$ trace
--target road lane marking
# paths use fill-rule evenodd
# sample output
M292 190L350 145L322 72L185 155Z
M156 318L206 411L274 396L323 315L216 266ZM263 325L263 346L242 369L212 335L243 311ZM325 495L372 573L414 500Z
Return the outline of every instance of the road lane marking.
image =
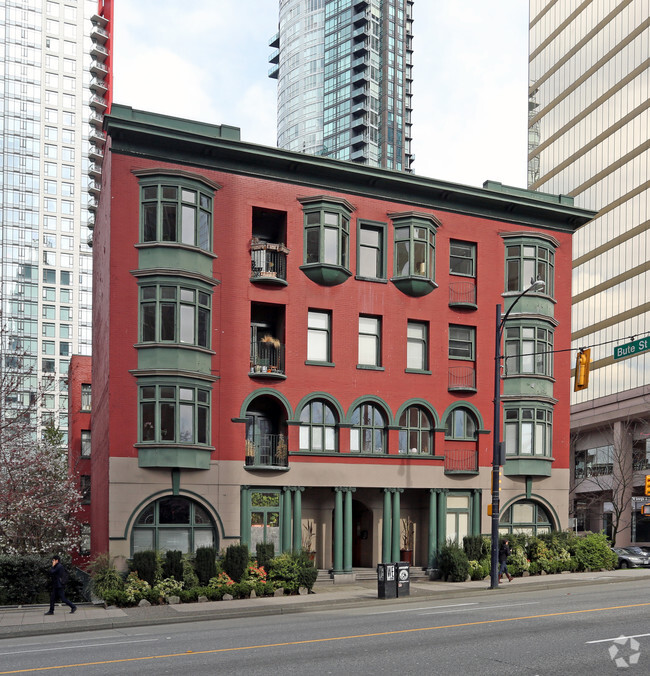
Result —
M593 644L619 641L623 639L649 637L650 633L644 633L646 634L632 635L619 636L612 638L602 639L590 641L586 642L586 644Z
M155 642L159 640L158 638L152 638L148 639L143 639L128 641L115 641L102 643L88 644L85 643L72 645L68 643L68 644L62 646L23 650L19 650L8 652L0 652L0 656L21 654L28 653L48 652L51 651L64 650L83 649L91 647L101 647L111 645L120 645L149 642Z
M480 606L476 608L473 608L473 610L481 611L489 609L511 608L516 606L535 605L541 602L523 602L521 603L512 603L504 604L489 606ZM436 609L429 612L420 613L423 615L427 615L438 614ZM444 615L445 614L454 611L445 611Z
M373 612L372 615L377 615L408 612L413 612L425 610L434 610L450 608L458 608L470 606L476 606L480 604L474 602L472 603L466 603L456 604L441 606L435 606L433 607L429 606L421 608L407 608L387 611Z
M308 639L271 644L254 645L177 653L91 662L28 668L5 671L0 671L0 676L11 674L32 673L53 670L68 669L82 667L176 658L250 650L274 648L368 638L423 632L445 629L449 629L508 622L600 612L645 607L650 606L650 602L599 608L556 612L536 615L484 620L454 624L386 631L373 633L315 639Z

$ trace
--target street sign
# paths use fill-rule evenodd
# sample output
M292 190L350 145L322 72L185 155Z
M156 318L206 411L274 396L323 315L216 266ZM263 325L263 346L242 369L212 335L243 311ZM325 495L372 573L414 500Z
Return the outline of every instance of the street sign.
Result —
M621 359L637 355L638 354L650 350L650 338L642 338L623 345L615 346L614 351L614 359Z

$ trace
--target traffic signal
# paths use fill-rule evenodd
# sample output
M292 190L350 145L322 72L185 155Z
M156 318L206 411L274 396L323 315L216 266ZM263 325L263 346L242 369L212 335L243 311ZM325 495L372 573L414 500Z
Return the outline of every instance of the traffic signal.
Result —
M587 388L589 381L590 357L590 349L579 350L576 361L574 376L574 392L576 392Z
M650 475L645 475L645 494L646 496L650 496Z

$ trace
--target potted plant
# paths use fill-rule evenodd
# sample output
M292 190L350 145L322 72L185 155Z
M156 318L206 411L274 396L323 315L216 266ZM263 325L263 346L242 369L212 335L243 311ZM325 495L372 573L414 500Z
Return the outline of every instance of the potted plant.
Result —
M255 446L252 440L247 439L245 442L245 465L253 465L255 462Z
M314 561L316 553L313 548L314 532L314 524L313 520L308 520L303 526L303 532L302 545L303 549L309 553L309 557L311 561Z
M405 518L401 519L402 543L402 547L400 551L400 559L407 562L412 566L413 560L414 526L414 524L409 515Z
M286 439L284 434L278 435L278 440L276 448L276 456L277 464L282 466L286 465L287 455L288 457L288 449Z

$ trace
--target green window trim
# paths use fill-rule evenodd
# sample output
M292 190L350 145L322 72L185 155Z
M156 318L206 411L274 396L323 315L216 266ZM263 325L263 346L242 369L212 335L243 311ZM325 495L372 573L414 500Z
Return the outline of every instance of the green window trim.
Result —
M382 410L372 403L363 403L356 407L351 416L350 441L350 452L356 454L387 454L387 428L386 418Z
M521 403L516 405L504 404L503 421L503 437L507 456L551 458L552 454L553 428L553 411L551 406L532 403Z
M461 406L451 409L447 416L445 427L445 440L468 441L477 441L479 430L479 423L474 413L471 409Z
M386 270L387 266L386 243L387 223L357 219L357 272L356 277L361 280L386 281Z
M184 176L161 174L140 177L140 243L168 243L198 248L208 252L212 251L214 193L215 187Z
M332 314L331 310L310 309L308 310L307 327L307 358L306 363L313 364L328 365L332 365Z
M559 243L554 238L536 237L532 235L521 236L502 235L505 240L505 291L516 293L524 291L536 280L543 280L546 286L542 294L554 298L554 283L555 251Z
M450 240L450 274L472 278L476 278L476 243L456 240Z
M358 367L365 368L382 368L382 318L368 315L360 315L358 329Z
M167 281L140 280L140 302L139 339L141 343L186 345L210 349L211 327L211 294L204 287L171 280Z
M475 361L476 330L474 326L449 325L449 359Z
M326 400L315 399L304 405L300 414L299 448L302 452L325 453L335 453L339 451L338 440L337 417L334 409Z
M422 455L434 455L434 424L430 414L422 406L412 405L404 410L399 419L399 425L400 427L398 436L399 440L398 453L416 453Z
M545 323L510 320L505 328L504 349L504 376L511 376L516 375L553 377L554 367L553 351L554 335L554 330Z
M406 372L429 373L429 323L420 321L407 320L407 361Z

